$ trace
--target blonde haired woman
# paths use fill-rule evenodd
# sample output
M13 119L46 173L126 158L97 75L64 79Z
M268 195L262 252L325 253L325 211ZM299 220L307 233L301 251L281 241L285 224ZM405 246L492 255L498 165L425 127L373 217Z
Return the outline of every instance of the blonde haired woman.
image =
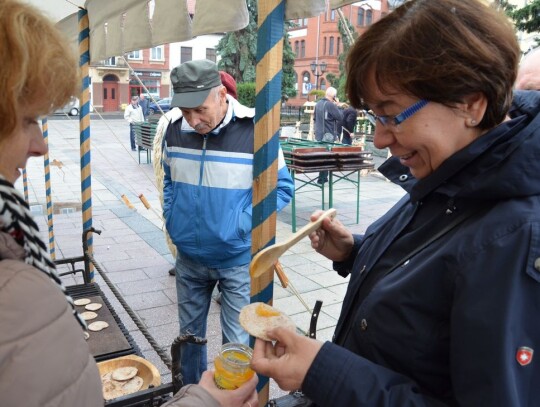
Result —
M46 250L45 244L40 240L37 227L24 200L14 185L29 158L41 156L47 151L37 119L64 105L77 91L78 79L77 60L51 22L30 6L11 0L0 0L0 87L3 96L0 100L0 406L103 406L102 388L98 370L83 335L86 327L74 309L72 299L67 295ZM255 405L256 375L249 383L234 391L221 391L214 385L212 372L206 372L199 385L185 386L174 398L170 406L228 406Z

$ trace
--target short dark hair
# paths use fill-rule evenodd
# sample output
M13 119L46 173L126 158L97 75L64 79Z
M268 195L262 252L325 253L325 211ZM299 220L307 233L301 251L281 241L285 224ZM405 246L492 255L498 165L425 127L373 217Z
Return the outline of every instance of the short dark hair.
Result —
M488 129L502 122L510 107L512 96L512 89L516 76L520 52L513 26L505 15L478 0L412 0L405 3L370 27L352 47L347 60L347 95L353 106L360 107L364 105L364 100L370 97L367 78L373 74L378 87L383 91L391 87L399 90L409 95L450 106L462 102L466 96L479 91L486 96L488 104L486 112L478 127Z

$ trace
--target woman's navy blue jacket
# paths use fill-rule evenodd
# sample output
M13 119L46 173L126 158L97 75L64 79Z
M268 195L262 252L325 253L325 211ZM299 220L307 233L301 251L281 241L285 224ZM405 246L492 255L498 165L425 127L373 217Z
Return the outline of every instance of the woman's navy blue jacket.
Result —
M430 176L416 182L395 158L387 161L380 170L394 182L402 184L409 193L361 236L355 236L356 249L348 261L333 266L341 275L352 274L333 342L325 343L308 372L302 387L304 393L320 406L506 406L540 406L540 92L516 92L510 120L492 130L449 158ZM474 204L486 208L469 218L389 273L380 278L371 289L365 289L371 276L392 266L430 234L447 224L451 217Z

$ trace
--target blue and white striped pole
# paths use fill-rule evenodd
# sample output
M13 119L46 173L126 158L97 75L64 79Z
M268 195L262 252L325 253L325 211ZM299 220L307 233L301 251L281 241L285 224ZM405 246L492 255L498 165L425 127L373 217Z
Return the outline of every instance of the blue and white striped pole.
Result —
M79 31L79 64L81 69L82 81L82 90L80 98L80 159L81 181L81 192L83 231L92 227L92 201L91 178L90 114L90 99L89 89L90 85L89 70L89 62L90 58L89 47L89 23L87 10L79 9L78 13ZM88 234L88 252L92 254L93 248L93 241L92 234ZM86 263L89 268L89 273L90 282L94 281L94 272L92 263Z
M49 245L49 250L50 256L53 261L56 260L55 249L54 227L53 222L53 215L52 196L50 172L49 147L48 140L48 122L46 118L42 118L42 131L47 150L44 156L44 170L45 178L46 196L47 218L48 229Z
M256 77L256 102L254 160L252 256L265 247L275 242L277 210L277 182L281 95L282 65L285 6L285 0L258 0L258 27ZM272 304L273 298L273 266L259 277L251 279L251 302L263 302ZM260 377L258 386L259 396L259 404L264 405L268 399L269 393L269 382L267 377Z

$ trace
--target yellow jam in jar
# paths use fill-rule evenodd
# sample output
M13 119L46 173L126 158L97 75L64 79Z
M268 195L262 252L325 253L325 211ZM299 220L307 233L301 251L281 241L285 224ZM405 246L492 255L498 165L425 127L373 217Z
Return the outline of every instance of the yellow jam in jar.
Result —
M222 389L229 390L233 390L239 387L250 379L254 375L254 371L250 367L253 351L251 348L245 345L236 343L229 343L223 345L220 352L214 360L215 374L214 378L217 386Z

